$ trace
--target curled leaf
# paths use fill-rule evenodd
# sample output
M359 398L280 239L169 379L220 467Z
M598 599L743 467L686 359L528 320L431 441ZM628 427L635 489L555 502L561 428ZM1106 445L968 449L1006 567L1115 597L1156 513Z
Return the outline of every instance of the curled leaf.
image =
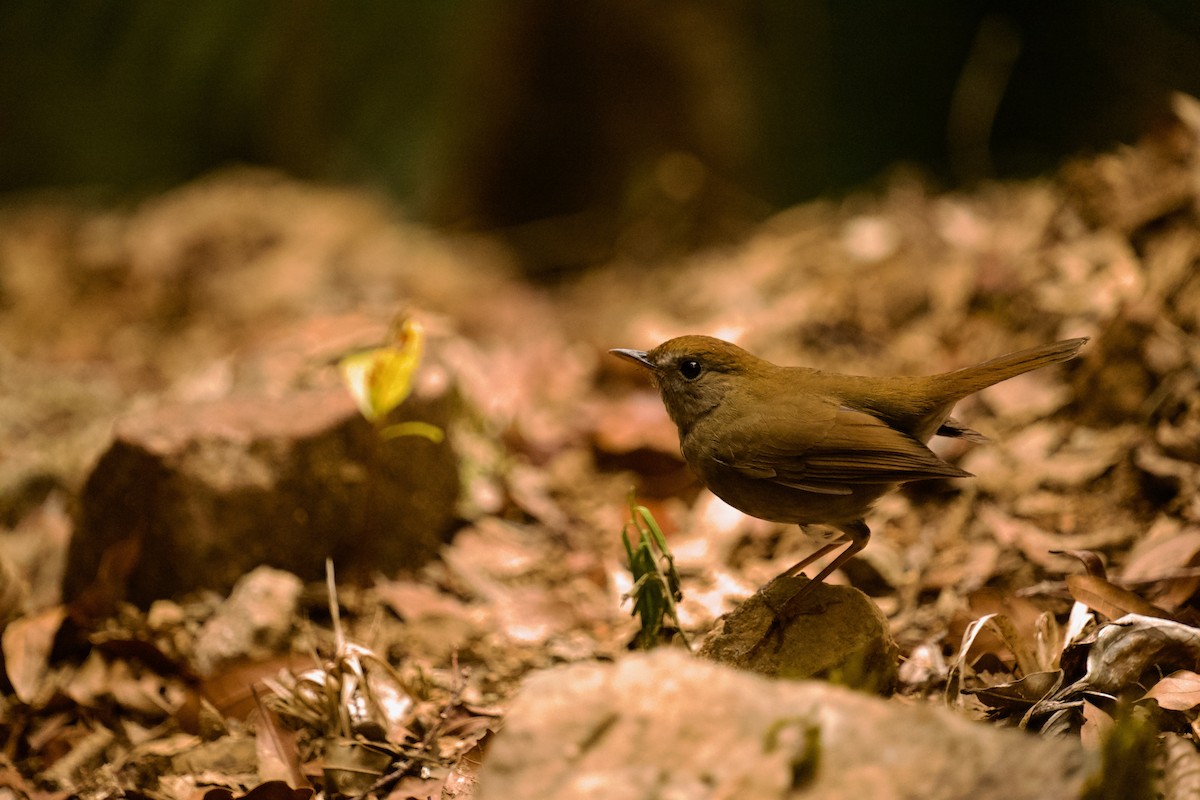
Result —
M1061 669L1053 671L1035 672L1018 680L993 686L974 689L965 689L962 693L976 696L984 703L993 708L1025 710L1058 689L1064 679Z
M1200 662L1200 629L1170 620L1130 614L1100 629L1087 659L1087 674L1072 688L1093 690L1114 694L1142 682L1146 672L1160 673L1177 666L1186 668Z
M422 357L425 337L422 324L410 318L400 323L393 332L389 343L384 346L347 355L339 361L339 368L346 384L364 417L373 423L382 419L405 400L411 392L413 377Z

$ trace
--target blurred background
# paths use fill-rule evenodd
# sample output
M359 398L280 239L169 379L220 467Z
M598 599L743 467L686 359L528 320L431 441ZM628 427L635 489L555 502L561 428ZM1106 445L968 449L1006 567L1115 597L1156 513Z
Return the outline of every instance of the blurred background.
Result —
M1172 89L1200 95L1200 4L1167 0L989 0L831 3L814 0L662 0L436 0L373 2L211 0L205 3L81 2L52 7L38 0L7 0L0 10L0 190L11 193L56 186L82 190L105 199L150 194L230 164L264 165L303 179L360 185L386 192L420 221L459 229L500 231L515 245L529 271L548 275L598 261L622 250L653 258L736 237L775 209L870 182L898 163L918 164L937 184L954 187L993 177L1025 176L1055 167L1066 155L1105 149L1157 125Z

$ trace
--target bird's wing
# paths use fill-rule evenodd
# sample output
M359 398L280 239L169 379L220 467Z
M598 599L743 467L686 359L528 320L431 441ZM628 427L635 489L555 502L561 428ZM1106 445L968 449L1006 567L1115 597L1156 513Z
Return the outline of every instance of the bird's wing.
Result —
M968 477L969 473L944 461L918 440L866 412L839 406L822 415L823 433L814 437L813 425L803 425L790 437L786 426L745 426L746 435L733 437L739 444L718 457L720 461L746 475L809 491L834 495L851 493L850 487L860 484L883 484L942 477ZM770 434L761 434L765 427Z

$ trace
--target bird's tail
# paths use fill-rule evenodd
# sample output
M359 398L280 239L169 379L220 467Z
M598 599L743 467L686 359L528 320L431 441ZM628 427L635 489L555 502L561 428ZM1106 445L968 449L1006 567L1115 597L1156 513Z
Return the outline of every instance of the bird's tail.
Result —
M1088 338L1073 338L1000 356L977 365L960 369L934 378L956 399L964 397L992 385L1035 369L1073 359Z

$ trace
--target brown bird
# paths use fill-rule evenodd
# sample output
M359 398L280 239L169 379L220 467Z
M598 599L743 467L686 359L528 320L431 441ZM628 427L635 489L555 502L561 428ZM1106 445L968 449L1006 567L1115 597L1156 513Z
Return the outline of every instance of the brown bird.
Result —
M616 349L609 351L651 370L669 415L678 428L682 453L689 466L715 495L744 513L767 520L804 525L821 523L834 527L839 535L782 574L788 577L845 543L845 549L800 591L819 583L867 544L871 532L863 519L875 501L900 483L922 479L970 477L969 473L943 460L924 444L935 435L985 442L985 438L949 417L957 400L1028 371L1073 358L1087 339L1075 338L1017 352L948 373L919 377L874 377L843 375L809 368L776 366L727 341L691 334L669 340L651 350Z

